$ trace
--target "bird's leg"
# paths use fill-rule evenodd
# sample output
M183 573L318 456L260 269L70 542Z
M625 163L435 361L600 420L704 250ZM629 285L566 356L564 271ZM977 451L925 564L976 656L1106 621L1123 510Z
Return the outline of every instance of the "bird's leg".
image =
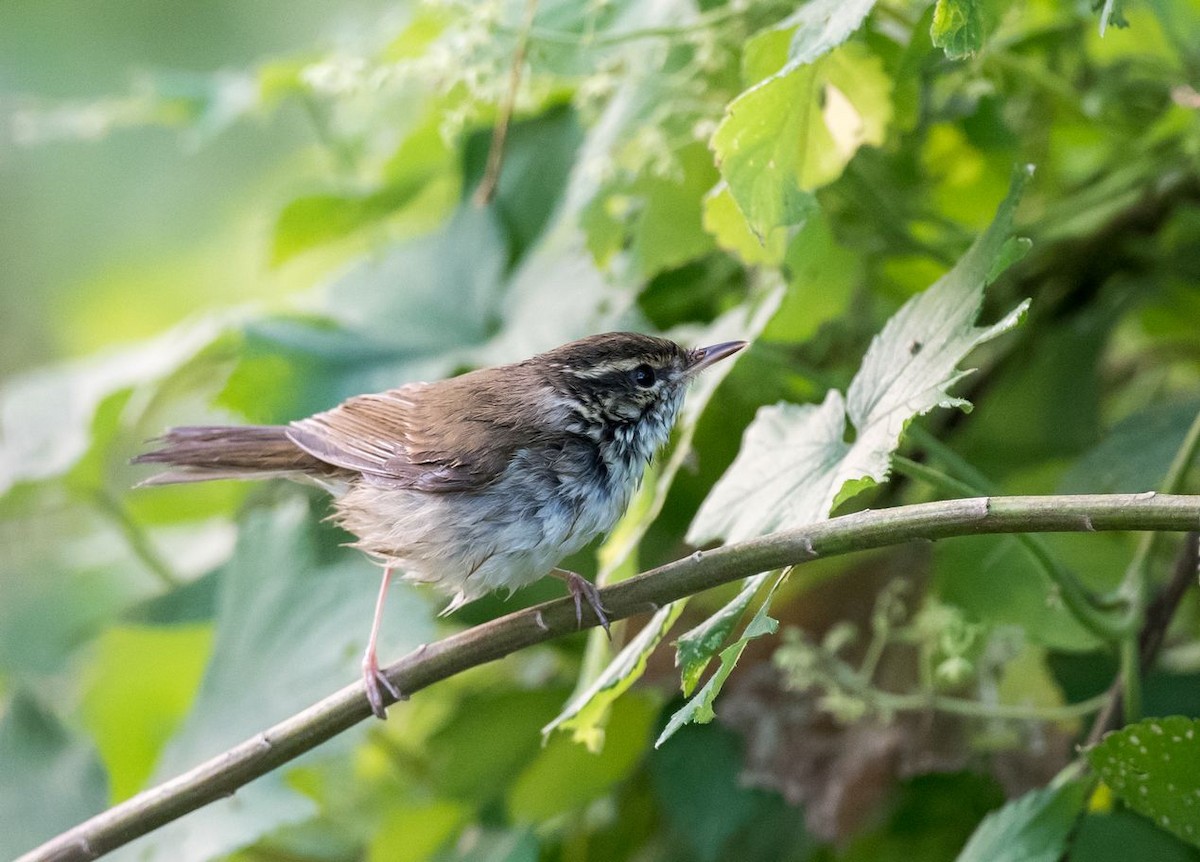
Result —
M385 568L377 601L369 641L362 662L363 676L367 694L373 713L381 720L387 719L381 688L385 689L396 701L404 699L398 688L381 673L378 663L376 648L382 617L382 613L393 570L390 566Z
M611 640L610 624L601 602L598 588L592 583L576 573L554 567L549 574L564 581L574 601L577 621L578 626L582 626L582 601L586 600L606 633Z

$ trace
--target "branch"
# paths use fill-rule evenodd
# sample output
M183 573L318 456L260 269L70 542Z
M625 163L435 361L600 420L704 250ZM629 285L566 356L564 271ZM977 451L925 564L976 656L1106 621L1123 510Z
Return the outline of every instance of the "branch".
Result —
M686 557L601 590L610 620L626 618L716 586L766 571L815 559L910 542L976 534L1128 530L1191 531L1200 526L1200 496L1157 495L1152 492L1132 495L981 497L860 512ZM357 682L180 776L145 791L71 829L21 857L17 862L73 862L94 859L222 797L323 743L372 715L362 683ZM561 599L518 611L420 648L383 671L402 691L411 694L461 672L577 630L573 601ZM589 613L584 625L596 625Z

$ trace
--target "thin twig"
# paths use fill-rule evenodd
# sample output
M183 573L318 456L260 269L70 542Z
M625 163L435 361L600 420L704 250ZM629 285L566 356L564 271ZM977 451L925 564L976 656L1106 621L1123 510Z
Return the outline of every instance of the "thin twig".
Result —
M1147 609L1144 624L1139 636L1139 664L1142 671L1150 668L1161 650L1167 629L1174 614L1187 590L1194 582L1200 569L1200 533L1190 532L1186 537L1182 548L1174 566L1170 580ZM1118 715L1121 711L1125 686L1123 677L1118 676L1107 692L1107 702L1094 721L1085 743L1085 748L1095 745L1107 731L1116 728Z
M972 498L861 512L692 555L601 590L602 602L612 620L622 619L716 586L770 570L815 559L910 542L989 533L1058 532L1120 530L1194 531L1200 523L1200 496L1127 494ZM224 796L290 761L372 715L361 680L183 774L107 810L24 855L18 862L81 862L94 859ZM419 649L383 671L401 691L411 695L444 679L531 646L577 631L574 602L566 598L521 610L461 632ZM597 625L594 615L585 610L584 626Z
M489 148L484 175L473 199L478 206L486 206L493 198L497 188L503 163L505 145L514 110L530 36L539 0L527 0L524 19L517 39L510 71L509 88L500 107Z

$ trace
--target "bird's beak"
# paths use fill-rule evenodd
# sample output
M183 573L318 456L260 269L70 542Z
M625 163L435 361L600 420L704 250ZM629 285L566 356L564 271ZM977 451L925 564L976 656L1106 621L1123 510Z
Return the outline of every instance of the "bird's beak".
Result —
M696 349L691 352L687 369L687 373L692 375L696 374L715 363L739 351L747 345L747 341L730 341Z

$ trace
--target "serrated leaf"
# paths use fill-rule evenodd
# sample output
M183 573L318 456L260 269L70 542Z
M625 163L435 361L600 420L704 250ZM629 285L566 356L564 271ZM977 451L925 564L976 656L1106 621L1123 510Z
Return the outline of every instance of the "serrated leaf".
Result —
M877 0L809 0L794 13L751 39L746 50L754 51L754 43L767 38L785 37L787 64L782 71L788 71L801 65L811 63L846 41L861 25Z
M1133 809L1192 845L1200 847L1200 720L1181 716L1143 720L1108 735L1087 753L1089 761L1112 791Z
M761 587L769 577L770 572L747 578L738 594L718 611L680 637L676 645L676 666L680 668L682 691L685 697L691 697L705 668L739 622Z
M981 49L983 40L983 27L981 10L978 0L937 0L930 32L933 45L942 48L948 58L957 59L971 55Z
M1077 819L1082 812L1088 789L1088 782L1075 780L1029 792L989 815L982 821L958 857L956 862L1057 862L1066 850L1067 841Z
M589 687L574 697L564 708L562 712L542 729L544 739L558 729L571 730L574 741L585 745L590 751L597 752L603 746L604 731L601 723L613 702L631 686L644 672L650 654L662 640L682 612L685 603L675 602L659 609L641 630L624 648Z
M816 207L812 192L837 178L862 144L881 144L890 118L892 82L880 60L859 44L844 46L815 63L800 65L785 63L782 71L756 84L731 103L711 142L723 179L754 232L762 238L781 226L798 224Z
M823 519L843 500L887 478L890 458L908 421L937 407L969 407L963 399L952 396L948 388L968 373L957 366L974 347L1017 325L1028 304L1023 303L990 327L974 326L996 260L1017 246L1008 243L1014 209L1030 172L1019 171L992 224L943 278L905 304L888 322L871 345L845 397L831 389L822 405L779 404L761 408L746 432L738 457L703 503L688 532L688 542L698 545L722 538L730 542ZM846 442L847 422L854 428L854 442Z
M778 621L769 616L769 607L776 592L787 576L787 571L780 574L767 573L748 580L762 580L775 576L775 582L738 640L720 652L721 663L718 669L699 691L682 707L674 713L654 744L659 747L684 725L690 723L709 723L715 716L713 703L741 656L748 643L755 638L774 633L778 628Z

